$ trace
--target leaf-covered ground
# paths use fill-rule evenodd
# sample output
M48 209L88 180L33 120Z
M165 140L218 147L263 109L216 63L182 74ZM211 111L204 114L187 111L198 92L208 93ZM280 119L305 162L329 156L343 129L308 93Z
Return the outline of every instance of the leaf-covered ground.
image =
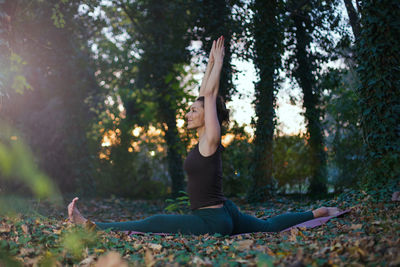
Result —
M327 201L297 201L281 197L273 201L256 206L251 206L237 199L233 199L242 211L260 217L267 217L290 211L306 210L324 205L337 206L343 209L352 207L352 212L341 217L333 219L324 225L313 229L295 229L285 233L260 233L248 234L232 237L213 235L194 236L172 235L168 236L148 235L137 235L129 236L123 233L114 232L90 231L70 225L66 220L66 209L53 207L50 203L29 203L34 211L12 217L2 217L0 223L0 265L12 266L20 263L26 266L62 266L66 265L87 266L176 266L181 265L214 266L343 266L400 266L400 247L399 202L392 202L390 192L380 192L376 197L356 190ZM136 201L114 198L100 200L80 199L79 204L82 213L92 220L105 221L141 219L153 214L162 213L165 206L165 202Z

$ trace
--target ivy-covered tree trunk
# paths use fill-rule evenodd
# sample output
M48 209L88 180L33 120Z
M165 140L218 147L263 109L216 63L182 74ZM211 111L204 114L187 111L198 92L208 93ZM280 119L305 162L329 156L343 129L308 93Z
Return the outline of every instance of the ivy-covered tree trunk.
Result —
M182 149L183 151L182 143L179 136L178 131L176 124L176 110L171 106L164 99L160 106L163 113L164 120L167 127L164 127L165 135L165 140L168 147L167 154L168 168L170 175L172 183L172 196L177 197L180 190L184 190L184 179L182 155Z
M320 119L321 112L318 107L319 101L319 95L316 89L316 83L313 72L314 68L312 60L309 58L308 53L312 39L310 35L306 30L305 25L309 24L310 19L307 13L300 10L292 15L295 29L296 41L295 55L297 63L294 71L294 75L303 92L303 105L306 110L305 115L309 139L308 140L311 151L312 163L314 168L310 183L309 192L313 195L319 195L327 193L326 180L326 154L324 150L323 130Z
M366 147L365 154L365 163L366 175L364 181L369 188L375 188L378 182L383 182L400 176L400 60L400 2L396 0L384 0L380 1L364 1L361 5L361 23L362 27L358 44L357 59L359 65L358 69L361 85L358 91L360 98L360 104L362 112L362 128Z
M277 86L277 70L280 64L280 58L282 35L277 17L279 14L279 7L278 0L269 0L267 1L255 1L253 6L254 16L253 27L255 52L254 57L254 63L257 69L260 79L255 86L255 112L257 117L254 144L254 163L252 167L253 184L252 189L248 195L249 202L264 201L272 194L273 187L272 180L273 164L272 149L275 124L275 97Z

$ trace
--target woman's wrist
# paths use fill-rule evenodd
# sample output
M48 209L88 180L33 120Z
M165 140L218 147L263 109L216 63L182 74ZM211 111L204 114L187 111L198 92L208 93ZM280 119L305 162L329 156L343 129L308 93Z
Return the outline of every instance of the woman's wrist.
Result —
M221 71L223 65L223 61L215 61L212 71L213 72L217 71Z
M219 60L215 60L213 64L214 64L214 67L219 67L217 66L222 67L223 63L223 59Z

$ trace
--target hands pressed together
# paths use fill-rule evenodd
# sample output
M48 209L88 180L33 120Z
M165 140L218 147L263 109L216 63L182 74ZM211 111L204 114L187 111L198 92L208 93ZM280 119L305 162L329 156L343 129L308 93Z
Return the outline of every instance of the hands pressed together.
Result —
M201 84L200 91L200 96L204 96L207 92L214 91L216 86L218 87L220 75L222 68L224 55L225 55L224 39L223 35L216 40L213 41L212 47L209 56L209 60L206 71ZM206 90L207 84L209 88Z
M225 37L221 36L215 41L214 39L212 46L209 57L209 63L214 64L214 63L222 65L224 56L225 55L224 38Z

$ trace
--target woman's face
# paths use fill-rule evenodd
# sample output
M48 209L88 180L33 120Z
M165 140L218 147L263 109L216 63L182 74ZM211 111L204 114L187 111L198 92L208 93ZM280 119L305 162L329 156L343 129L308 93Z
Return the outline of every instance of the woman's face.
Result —
M188 113L185 116L187 120L187 129L196 129L203 126L204 124L204 110L203 105L201 101L195 101L190 108Z

